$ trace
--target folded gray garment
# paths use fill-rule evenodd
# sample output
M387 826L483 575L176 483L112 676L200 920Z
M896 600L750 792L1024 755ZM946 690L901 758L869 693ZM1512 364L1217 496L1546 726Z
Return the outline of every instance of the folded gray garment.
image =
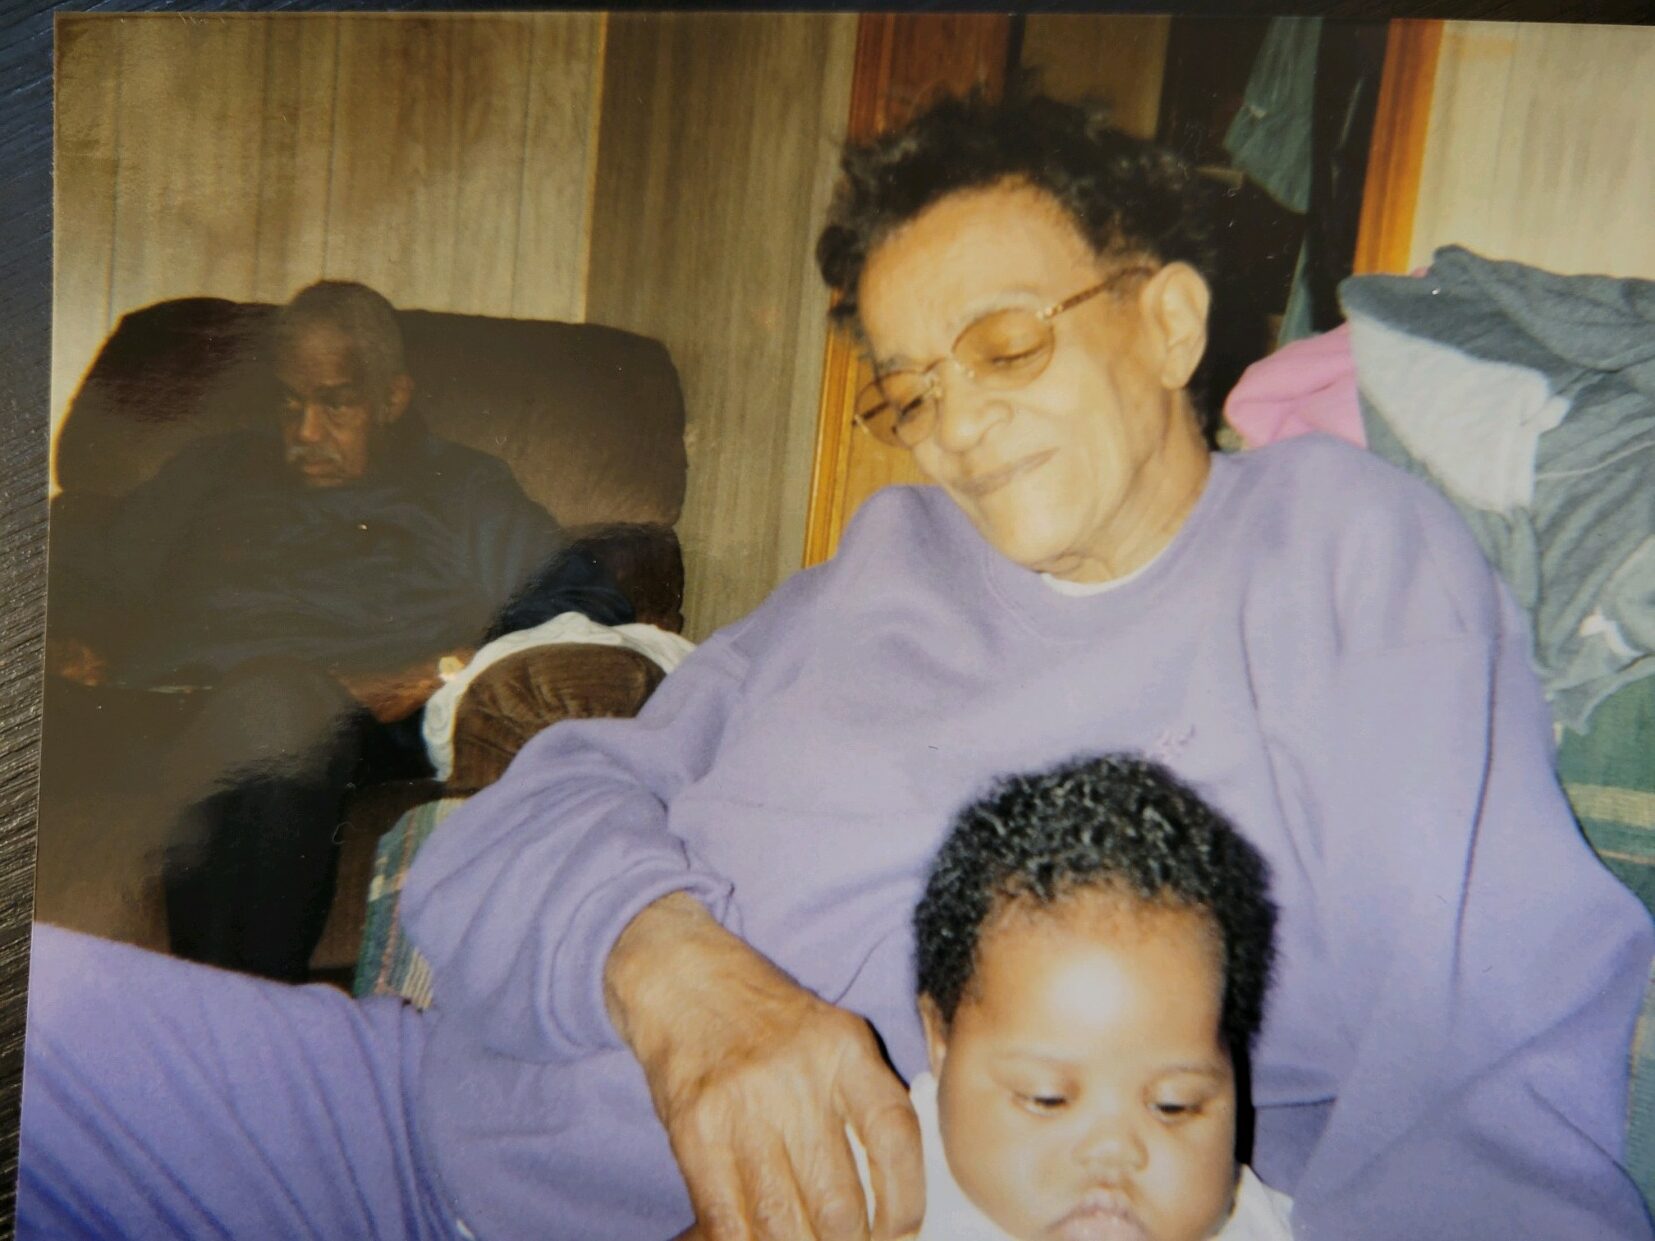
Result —
M1655 281L1594 276L1563 276L1515 263L1485 260L1460 247L1444 247L1425 278L1366 276L1345 280L1339 294L1349 322L1368 447L1438 486L1465 516L1480 544L1529 612L1534 630L1534 660L1558 721L1583 732L1592 709L1618 687L1655 672Z

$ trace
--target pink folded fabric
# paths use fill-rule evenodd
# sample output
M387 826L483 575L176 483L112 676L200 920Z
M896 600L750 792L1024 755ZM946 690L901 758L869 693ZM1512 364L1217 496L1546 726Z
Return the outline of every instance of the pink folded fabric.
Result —
M1350 340L1349 325L1291 343L1247 368L1225 402L1224 417L1251 448L1315 431L1329 433L1361 447L1366 447Z

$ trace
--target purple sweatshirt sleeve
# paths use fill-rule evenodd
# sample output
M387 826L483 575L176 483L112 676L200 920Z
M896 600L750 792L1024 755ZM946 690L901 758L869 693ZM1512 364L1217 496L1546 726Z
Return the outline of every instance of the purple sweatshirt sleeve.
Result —
M1628 1046L1652 952L1650 920L1637 900L1602 867L1582 838L1554 777L1548 712L1528 663L1525 623L1507 594L1491 584L1472 634L1348 656L1298 719L1278 778L1296 787L1321 855L1309 860L1340 1002L1325 1020L1341 1023L1339 1044L1350 1049L1327 1125L1295 1187L1294 1232L1299 1238L1645 1238L1652 1233L1639 1193L1621 1167Z
M611 946L632 917L649 903L673 891L688 890L722 921L730 917L730 883L703 868L667 826L666 802L710 767L746 667L727 629L706 642L665 679L635 720L566 720L532 738L502 778L457 809L422 848L407 878L400 911L411 938L432 965L435 1003L447 1021L462 1022L491 1050L529 1061L561 1061L594 1049L620 1046L603 1003L602 973Z

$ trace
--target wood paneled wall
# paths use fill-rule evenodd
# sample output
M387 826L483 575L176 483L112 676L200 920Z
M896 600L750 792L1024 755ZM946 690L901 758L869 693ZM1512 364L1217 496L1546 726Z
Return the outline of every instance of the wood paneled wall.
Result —
M605 18L601 14L375 15L147 15L65 15L58 19L55 297L52 401L55 427L96 347L122 313L164 298L191 295L282 301L305 283L324 277L362 278L401 306L522 317L582 320Z
M827 303L811 257L847 115L855 15L624 15L550 14L65 16L58 20L58 215L53 390L54 428L96 348L123 312L168 297L200 294L277 301L322 276L362 278L404 307L617 324L664 340L681 370L689 413L690 484L680 531L688 562L688 630L697 637L747 611L800 564Z
M750 610L800 564L823 357L827 297L811 258L815 234L823 219L846 122L856 19L853 14L739 14L615 15L610 16L588 302L590 318L652 335L668 344L685 387L690 467L685 513L678 527L687 565L686 629L695 638Z
M1411 266L1427 264L1434 247L1455 241L1489 257L1511 259L1558 271L1655 277L1655 227L1651 226L1655 189L1655 28L1537 24L1448 22L1443 29L1409 250Z
M1168 15L1128 15L1031 13L1025 16L1020 53L1020 67L1038 69L1041 88L1064 100L1095 97L1108 101L1114 123L1127 132L1151 140L1156 134L1168 42L1173 19Z

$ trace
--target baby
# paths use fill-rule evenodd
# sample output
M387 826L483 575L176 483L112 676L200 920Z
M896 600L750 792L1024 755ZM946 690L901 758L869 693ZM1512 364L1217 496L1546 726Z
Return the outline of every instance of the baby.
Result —
M935 861L915 917L919 1001L932 1071L915 1079L911 1091L924 1136L928 1203L921 1240L1179 1241L1290 1238L1288 1197L1269 1189L1236 1162L1237 1066L1259 1026L1272 960L1274 918L1265 862L1219 815L1163 768L1139 758L1111 755L1005 779L961 813Z

